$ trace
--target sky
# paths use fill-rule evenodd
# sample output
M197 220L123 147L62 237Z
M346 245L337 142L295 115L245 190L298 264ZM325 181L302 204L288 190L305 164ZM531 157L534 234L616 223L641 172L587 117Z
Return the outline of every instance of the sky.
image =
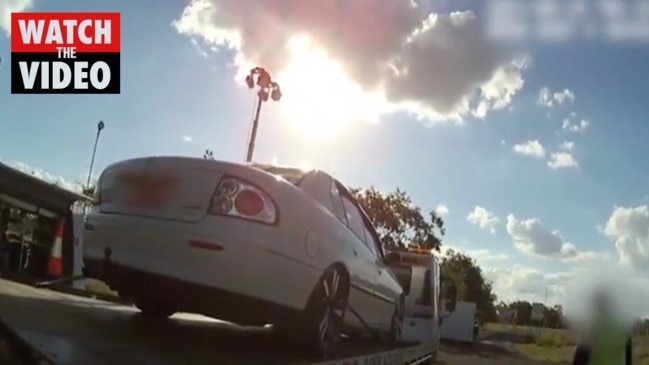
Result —
M255 161L320 168L353 187L374 186L382 190L405 189L420 208L443 215L447 229L443 245L466 252L477 260L501 299L544 301L564 304L566 288L585 270L607 268L640 285L632 294L636 303L648 303L649 231L649 173L646 168L649 131L645 110L649 74L646 70L648 33L637 16L649 14L628 0L616 6L565 1L560 9L546 6L547 1L516 2L510 13L496 2L460 0L421 0L411 3L392 0L351 0L346 2L287 0L252 0L238 3L225 0L143 0L119 2L94 0L12 0L0 2L0 157L1 161L73 189L87 176L98 120L104 121L93 176L111 163L128 158L156 155L201 156L208 148L218 160L243 161L256 94L243 85L251 66L264 66L282 89L282 100L263 105L255 155ZM117 11L121 13L121 95L11 95L9 23L11 11Z

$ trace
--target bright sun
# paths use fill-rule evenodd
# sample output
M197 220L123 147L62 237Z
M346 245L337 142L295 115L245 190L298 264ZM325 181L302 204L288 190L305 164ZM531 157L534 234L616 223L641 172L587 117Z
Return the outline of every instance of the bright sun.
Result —
M300 36L292 39L289 44L292 54L290 61L286 69L278 75L278 81L281 85L283 97L280 102L282 111L292 125L304 136L315 138L330 138L338 135L356 120L373 120L377 118L379 104L373 96L367 94L347 77L338 63L331 60L323 50L316 48L308 37Z

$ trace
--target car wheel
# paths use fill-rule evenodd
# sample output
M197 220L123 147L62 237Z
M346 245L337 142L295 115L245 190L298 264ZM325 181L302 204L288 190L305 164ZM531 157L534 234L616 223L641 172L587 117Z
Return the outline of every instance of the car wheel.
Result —
M349 288L349 284L348 277L342 269L337 267L329 267L322 276L312 294L307 307L307 328L310 344L317 356L323 359L331 359L336 356L340 343L344 322L344 318L347 307Z
M154 301L148 300L139 299L134 302L135 307L139 309L142 315L146 318L155 319L160 320L168 318L173 315L176 311L172 308L166 304Z
M396 344L401 340L404 320L405 310L405 297L401 296L394 311L391 321L389 340L389 344Z

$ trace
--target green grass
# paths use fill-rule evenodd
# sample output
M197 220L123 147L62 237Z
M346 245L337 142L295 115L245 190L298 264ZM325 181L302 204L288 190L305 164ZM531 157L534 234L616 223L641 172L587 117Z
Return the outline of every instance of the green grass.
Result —
M511 343L513 348L521 355L529 359L549 362L562 363L570 362L576 342L576 338L570 331L562 330L510 325L502 324L487 324L484 329L481 335L482 339Z
M559 363L571 363L576 343L576 337L570 330L551 329L501 324L486 324L480 336L483 340L492 338L496 340L501 339L505 342L510 342L515 350L521 355L529 359ZM637 336L633 338L634 348L634 364L643 365L649 365L649 337L643 336Z

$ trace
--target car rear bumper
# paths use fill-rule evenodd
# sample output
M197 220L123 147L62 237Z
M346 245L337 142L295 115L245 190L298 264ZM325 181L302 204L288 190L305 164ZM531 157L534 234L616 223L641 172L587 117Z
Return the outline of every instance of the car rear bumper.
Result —
M189 223L110 214L89 215L86 221L83 242L85 259L100 260L104 258L106 249L111 251L111 262L116 265L170 278L204 287L212 288L254 297L302 310L320 274L316 269L273 251L272 247L287 243L271 241L275 235L252 232L255 227L239 219L216 217L197 223Z
M285 322L289 318L299 321L302 315L302 311L250 296L210 287L140 270L126 266L117 264L108 259L85 259L83 271L84 276L96 278L106 282L120 291L120 295L129 300L134 300L140 296L163 301L179 311L183 311L204 314L216 318L246 325L263 325L269 323Z

